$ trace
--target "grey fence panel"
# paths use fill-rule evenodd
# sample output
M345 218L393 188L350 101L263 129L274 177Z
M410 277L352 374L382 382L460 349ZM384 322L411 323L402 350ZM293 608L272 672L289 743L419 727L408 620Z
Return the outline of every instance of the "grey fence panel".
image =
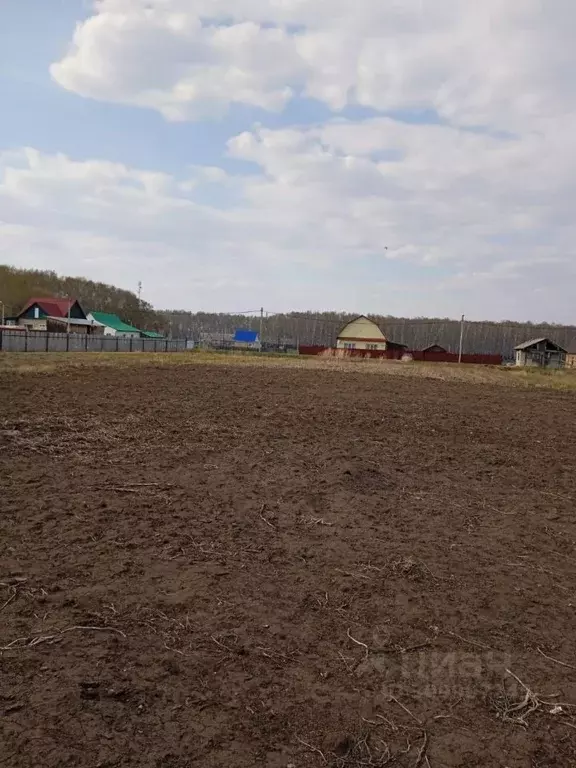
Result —
M27 351L46 351L46 338L42 339L41 336L30 334L28 336L27 343L24 344L27 348L26 352Z
M86 343L87 335L83 334L70 334L68 347L69 351L85 351L86 347Z
M102 339L102 346L101 351L108 352L116 352L116 337L112 336L103 336Z
M101 352L177 352L193 348L193 343L185 339L160 339L138 338L106 336L97 336L89 334L76 334L37 332L32 331L26 332L5 330L0 332L0 351L9 352L78 352L82 351Z
M87 351L96 352L101 352L103 349L103 341L105 337L101 336L95 336L89 335L87 341Z
M69 342L69 338L67 338L67 334L48 334L48 351L55 352L63 352L68 351ZM38 341L40 347L41 341L39 338Z
M14 332L16 333L4 332L3 331L2 348L7 351L25 351L25 334Z
M12 333L8 332L2 332L2 349L8 351L25 351L25 334Z

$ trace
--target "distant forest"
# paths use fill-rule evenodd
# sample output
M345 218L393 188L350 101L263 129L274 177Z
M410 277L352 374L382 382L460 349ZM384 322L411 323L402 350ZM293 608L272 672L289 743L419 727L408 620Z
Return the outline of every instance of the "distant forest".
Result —
M51 271L28 270L0 265L0 301L4 303L4 316L16 315L31 297L70 297L78 299L86 312L93 311L111 312L119 315L123 320L145 330L162 330L166 322L165 317L155 311L149 303L139 300L135 293L106 284L92 281L82 277L70 277L60 276Z
M512 357L514 348L518 343L540 336L547 336L565 348L576 336L576 326L562 326L551 324L520 323L511 321L495 322L465 322L463 348L465 353L498 353L506 357ZM263 323L263 342L283 344L333 345L341 327L357 315L347 313L325 312L295 312L286 314L276 314L265 317ZM411 349L421 349L433 343L441 344L449 351L458 351L460 332L460 321L444 318L400 318L389 316L369 315L380 327L390 340L405 344ZM226 339L237 328L260 329L260 315L254 316L173 311L164 313L173 337L184 336L199 340L204 336Z

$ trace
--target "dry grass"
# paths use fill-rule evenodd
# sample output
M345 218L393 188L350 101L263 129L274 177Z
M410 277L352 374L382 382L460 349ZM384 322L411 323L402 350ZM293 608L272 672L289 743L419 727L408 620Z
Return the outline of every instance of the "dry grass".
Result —
M232 365L264 367L285 366L310 370L329 370L344 373L362 373L374 375L389 375L507 386L526 388L542 388L558 390L576 390L576 370L543 370L537 369L439 363L404 362L387 360L337 359L271 354L249 354L242 352L195 351L173 353L72 353L0 353L0 374L7 372L27 373L48 372L61 368L72 368L115 367L203 365Z

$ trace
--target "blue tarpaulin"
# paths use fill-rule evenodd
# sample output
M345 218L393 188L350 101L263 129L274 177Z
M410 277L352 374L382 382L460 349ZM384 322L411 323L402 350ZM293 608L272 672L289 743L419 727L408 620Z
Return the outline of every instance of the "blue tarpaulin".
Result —
M257 343L258 339L258 335L257 331L237 329L234 336L234 342L251 343Z

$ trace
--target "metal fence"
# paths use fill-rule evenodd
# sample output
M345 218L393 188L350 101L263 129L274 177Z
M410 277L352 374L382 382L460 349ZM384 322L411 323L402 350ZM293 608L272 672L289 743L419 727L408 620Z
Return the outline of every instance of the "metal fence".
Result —
M300 345L299 354L331 357L373 359L387 359L392 360L411 359L417 361L458 363L459 362L470 364L493 365L500 366L503 362L503 357L498 354L463 354L460 361L459 355L455 353L400 349L378 350L341 349L319 346L308 346Z
M183 351L190 348L190 343L185 339L174 339L128 338L124 337L83 334L52 333L44 332L0 330L0 351L25 352L170 352Z

